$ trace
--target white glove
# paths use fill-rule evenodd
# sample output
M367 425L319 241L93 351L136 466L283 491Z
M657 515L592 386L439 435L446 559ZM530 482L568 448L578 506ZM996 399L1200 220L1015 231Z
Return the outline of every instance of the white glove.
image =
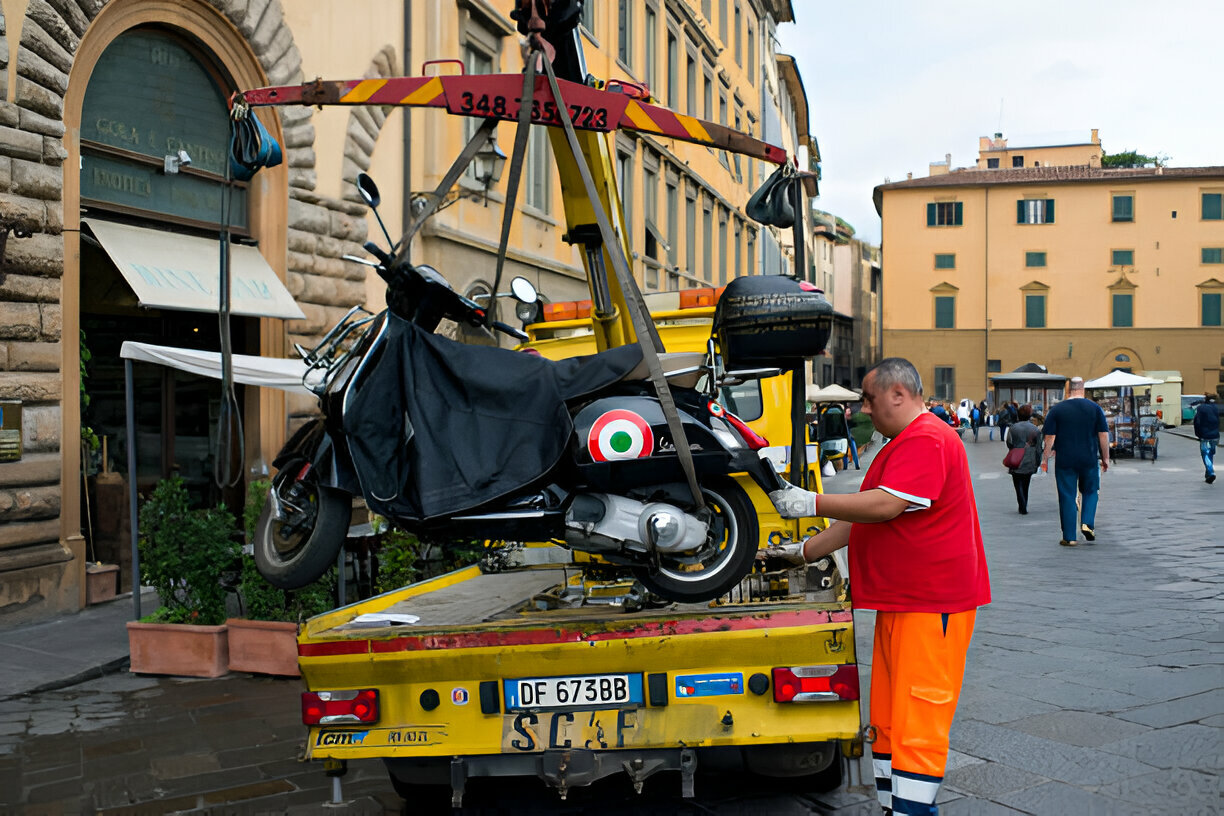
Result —
M812 517L816 516L816 510L817 494L789 484L786 488L770 492L769 497L775 508L783 518L794 519Z

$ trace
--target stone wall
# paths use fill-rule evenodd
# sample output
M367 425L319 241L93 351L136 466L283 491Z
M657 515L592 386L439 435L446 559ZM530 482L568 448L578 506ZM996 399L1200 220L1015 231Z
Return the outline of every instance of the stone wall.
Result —
M62 192L65 169L63 108L74 57L82 37L107 0L30 0L23 20L5 20L0 8L0 221L19 225L30 237L9 238L0 271L0 399L22 399L24 461L0 464L0 625L26 618L47 616L76 607L80 568L60 537L61 478L77 478L76 474L60 474L60 443L77 445L78 430L61 428L61 401L77 398L78 372L61 370L61 342L78 342L62 336L61 289L64 261ZM284 131L285 158L289 169L288 286L307 318L285 324L290 341L310 345L350 306L363 301L365 268L339 259L346 253L358 253L367 233L363 205L317 196L311 108L278 108ZM273 85L302 83L302 60L282 13L281 0L210 0L247 40ZM12 41L17 40L14 102L7 101L7 69ZM314 401L303 398L290 405L291 415L314 411Z

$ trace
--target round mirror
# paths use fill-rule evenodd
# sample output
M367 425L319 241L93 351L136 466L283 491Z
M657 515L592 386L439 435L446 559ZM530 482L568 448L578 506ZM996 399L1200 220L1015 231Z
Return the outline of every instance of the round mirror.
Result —
M511 282L511 290L514 298L524 303L534 303L538 297L537 291L533 284L525 278L521 276L516 276Z
M355 183L359 193L368 206L373 207L377 207L380 203L380 196L377 186L371 177L364 172L358 174Z

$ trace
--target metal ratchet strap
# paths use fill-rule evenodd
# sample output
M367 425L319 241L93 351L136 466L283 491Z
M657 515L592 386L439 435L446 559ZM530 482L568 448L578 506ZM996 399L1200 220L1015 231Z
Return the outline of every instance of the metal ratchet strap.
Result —
M792 370L792 401L791 420L792 426L790 483L808 489L806 430L805 363L799 360L799 366ZM796 279L803 280L806 274L804 199L801 181L796 175L789 184L795 218L793 229L795 253Z
M695 469L690 448L658 356L663 347L636 283L629 271L622 244L618 242L600 200L589 168L581 151L568 109L565 105L551 64L544 59L544 67L564 130L597 222L601 236L621 288L636 336L649 372L649 380L654 387L696 506L699 510L705 506L701 490L696 480Z
M452 187L471 162L476 154L488 139L498 121L494 119L486 119L475 132L433 193L429 194L429 203L423 212L411 221L399 244L406 248L415 234L429 217L434 213Z
M544 53L533 47L529 54L524 74L523 88L514 143L510 160L510 173L507 181L500 238L491 299L485 314L485 328L491 327L496 309L496 294L499 288L507 252L511 226L517 201L517 197L531 125L531 115L535 81L535 68L538 56Z

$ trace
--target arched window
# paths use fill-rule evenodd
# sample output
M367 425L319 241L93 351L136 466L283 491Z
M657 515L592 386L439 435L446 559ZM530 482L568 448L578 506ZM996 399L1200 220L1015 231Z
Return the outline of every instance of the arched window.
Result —
M230 83L204 54L186 39L160 28L141 27L125 32L108 45L93 69L84 98L81 122L81 198L83 207L106 210L156 221L210 229L221 223L230 133L227 99ZM229 223L237 235L249 234L245 183L235 186Z

